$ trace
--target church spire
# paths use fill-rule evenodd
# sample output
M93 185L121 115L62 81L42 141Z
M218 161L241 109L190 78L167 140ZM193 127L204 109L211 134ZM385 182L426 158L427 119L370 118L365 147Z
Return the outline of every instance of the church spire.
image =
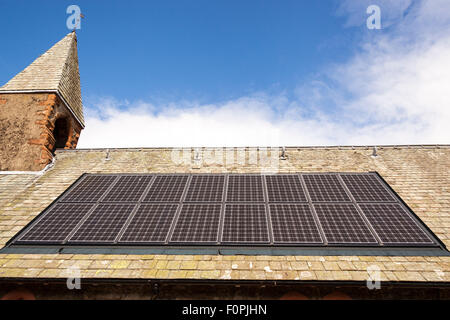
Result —
M56 148L72 149L76 148L81 131L84 127L83 109L81 95L77 48L77 37L75 32L71 32L3 86L0 89L0 171L40 171L53 160Z
M75 32L71 32L14 77L0 89L0 93L9 92L56 92L59 94L82 127L84 127L84 122L78 61L77 46L77 37Z

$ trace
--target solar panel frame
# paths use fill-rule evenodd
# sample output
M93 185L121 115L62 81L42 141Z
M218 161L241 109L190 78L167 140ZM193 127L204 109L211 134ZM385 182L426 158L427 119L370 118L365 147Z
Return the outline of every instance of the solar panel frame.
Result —
M170 229L177 213L179 205L178 203L141 203L134 214L130 219L130 222L123 228L123 232L118 237L117 243L122 244L162 244L166 242L169 234ZM164 211L162 212L157 210L153 211L152 208L160 209L163 207ZM168 210L170 215L165 215ZM142 234L147 234L146 238ZM171 209L174 213L170 214Z
M348 203L352 201L347 192L345 186L343 186L341 181L338 175L334 174L324 173L309 173L307 174L302 174L306 192L309 194L309 200L314 203L325 202L339 202Z
M124 227L128 219L134 212L139 205L131 203L122 204L102 203L96 205L96 206L85 219L73 231L67 240L67 243L77 244L88 243L104 243L111 244L115 243L117 238ZM127 208L125 212L120 211L121 208ZM112 208L113 214L109 213ZM118 209L119 211L114 212L114 209ZM86 227L83 227L86 223Z
M274 243L274 234L273 227L271 219L269 204L269 198L266 178L264 176L263 180L264 192L264 196L266 215L268 224L269 240L271 245L275 244Z
M273 235L273 244L296 245L323 245L324 243L318 226L313 213L309 204L291 203L286 204L277 203L269 205L269 213L271 220ZM303 222L306 222L306 228L305 225Z
M125 203L129 202L134 203L139 202L141 198L150 186L152 185L155 178L153 175L130 175L120 175L113 185L104 195L99 201L103 202L120 203ZM137 179L139 181L134 181Z
M361 215L356 206L352 203L317 203L313 205L316 212L323 231L329 245L335 245L344 246L348 245L355 246L363 246L378 245L379 243L364 219ZM346 240L345 238L349 239L351 237L356 240ZM338 227L342 227L339 231ZM336 208L335 212L332 211Z
M397 193L390 185L389 183L384 180L384 179L378 172L374 171L368 173L374 174L376 177L384 186L396 199L396 203L400 203L404 210L408 211L408 214L414 221L434 242L436 246L448 251L445 244L441 240L424 222L421 217L416 214L401 197Z
M169 244L177 243L178 244L217 244L218 238L222 204L218 203L204 203L200 204L194 203L184 203L181 207L179 213L169 240ZM216 221L216 226L210 223L212 219ZM192 221L201 222L193 225ZM201 214L197 214L199 210ZM215 211L213 213L211 209Z
M182 199L183 193L187 185L191 175L183 174L157 174L153 180L152 184L141 202L148 203L157 203L161 202L166 203L179 203ZM173 183L177 183L175 193L173 189L174 188Z
M266 205L263 203L226 203L224 210L224 220L222 236L220 240L221 243L235 245L235 244L244 245L270 244L271 240L269 235L268 216ZM267 239L262 239L264 235L260 233L260 238L256 235L249 240L242 240L234 238L228 234L229 232L225 229L230 225L226 223L228 222L234 224L234 230L238 230L243 227L244 227L246 232L249 228L246 228L245 222L242 218L242 212L236 211L230 213L229 208L255 208L256 206L261 207L258 209L263 209L262 213L257 211L251 212L257 214L252 217L260 220L261 224L256 224L258 230L259 228L261 232L265 229L267 235ZM241 234L234 235L237 237L242 237L247 238L248 233L246 234ZM236 216L230 218L230 214L234 215ZM261 213L261 218L256 216ZM233 221L233 220L237 215L237 220ZM262 219L261 219L263 215L265 217ZM235 227L239 226L239 229Z
M229 175L226 175L225 179L223 192L224 196L221 203L221 207L219 225L219 230L217 240L217 244L220 244L223 234L223 229L225 217L225 204L227 203L226 200L227 195L226 195L228 188L229 179Z
M189 187L186 194L184 198L184 202L188 203L192 203L196 202L199 203L222 202L224 198L224 190L223 186L225 182L226 175L222 174L212 174L208 175L204 174L200 174L196 175L192 175Z
M248 203L265 202L264 180L262 175L252 174L231 174L227 176L227 186L225 196L225 202L242 203Z
M385 245L392 246L436 246L435 242L430 236L427 231L422 229L421 227L407 209L401 203L365 203L359 205L362 211L377 233ZM382 228L388 224L392 224L389 227L390 231ZM419 237L428 241L417 241L417 236ZM396 211L394 215L387 216L394 211ZM401 232L393 232L402 229ZM397 221L393 223L389 223L394 220ZM403 241L400 239L406 239Z
M280 174L276 175L266 175L264 176L267 189L267 198L269 203L286 202L295 202L306 203L307 201L306 191L300 179L299 175L295 174Z
M118 180L118 176L112 175L90 174L84 175L75 183L60 197L59 202L64 202L83 203L88 202L95 203L100 201L109 191L115 184ZM96 187L92 185L97 182L103 182L101 186ZM93 180L91 185L89 184L89 180Z
M327 239L324 232L321 224L319 220L311 199L311 197L305 183L303 174L299 174L299 177L304 188L307 199L308 204L312 213L317 226L318 227L321 238L324 245L328 245Z
M78 203L60 203L58 202L46 209L41 216L28 227L24 232L20 233L16 241L18 244L33 244L37 243L56 244L63 244L65 240L71 232L90 212L94 208L95 204L91 203L82 204ZM78 216L69 215L69 218L66 213L67 208L72 212L81 207L82 209ZM39 239L35 239L34 233L45 234L44 238L40 235ZM48 223L52 218L57 223ZM34 238L30 239L30 234ZM60 217L64 214L64 218ZM61 236L61 231L63 232Z
M338 174L351 195L357 203L391 203L398 202L400 197L398 195L394 194L386 187L384 182L379 179L377 175L372 172L367 173L344 173ZM357 179L352 181L348 179ZM364 183L360 182L364 179Z

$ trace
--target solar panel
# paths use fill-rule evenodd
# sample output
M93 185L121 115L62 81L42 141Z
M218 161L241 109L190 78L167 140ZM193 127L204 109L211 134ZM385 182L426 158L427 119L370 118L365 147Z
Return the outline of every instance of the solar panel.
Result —
M223 188L225 180L225 175L193 175L190 183L189 188L187 192L185 202L221 202L223 197Z
M266 175L266 179L268 198L268 202L306 202L307 200L300 179L297 175Z
M313 202L349 202L351 201L344 188L341 184L337 176L333 175L325 174L307 174L303 176L306 187Z
M116 176L104 175L106 176L92 175L87 176L83 177L79 184L78 184L65 195L61 201L62 202L97 202L103 195L114 181L116 178Z
M135 204L99 204L69 240L69 243L77 242L88 243L103 242L112 243L118 235L135 206Z
M389 193L375 176L374 174L340 174L347 187L350 191L354 198L358 202L395 202L395 198Z
M18 243L24 242L49 243L62 243L70 233L94 205L95 204L62 204L58 203L45 213L41 219L30 229L17 240Z
M322 243L322 241L319 230L313 216L313 214L308 204L271 204L269 207L273 233L274 243L298 244L305 243L311 244Z
M328 242L331 244L376 244L377 242L373 235L371 233L369 228L364 221L353 204L315 204L314 207Z
M147 187L151 180L152 176L139 175L131 176L120 176L115 184L112 188L106 195L102 201L109 202L134 202L138 201Z
M225 207L225 212L222 238L222 242L231 243L267 243L270 241L269 237L267 220L265 206L264 204L227 204Z
M363 212L384 244L400 245L423 244L435 244L429 237L417 224L405 210L398 204L361 204L360 207Z
M163 243L166 239L178 206L177 204L141 204L136 213L120 238L119 243Z
M382 179L374 173L307 173L263 175L241 174L117 174L85 174L36 219L7 244L56 246L61 247L86 244L99 246L116 244L128 246L159 245L213 245L320 246L329 245L333 246L414 247L440 246L439 240L429 232Z
M178 219L171 237L170 242L193 243L213 243L217 242L219 228L221 208L221 204L184 204L181 209Z
M228 179L227 197L226 200L230 202L264 202L264 192L262 176L254 175L230 175Z
M188 180L188 175L161 175L160 176L156 176L154 181L151 186L143 202L178 202L180 201L186 184Z

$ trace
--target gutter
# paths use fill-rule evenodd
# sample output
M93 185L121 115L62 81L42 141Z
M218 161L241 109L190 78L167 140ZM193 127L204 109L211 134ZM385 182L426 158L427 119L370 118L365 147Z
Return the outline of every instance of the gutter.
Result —
M82 283L97 285L106 285L110 284L117 285L136 285L151 284L182 285L228 285L237 286L241 285L270 286L298 285L325 286L343 286L366 287L368 281L364 280L357 281L355 280L240 280L232 279L234 280L200 279L186 279L142 278L81 278ZM386 287L421 288L429 287L434 288L439 287L446 288L450 288L450 282L442 281L443 282L435 281L381 281L381 285ZM29 283L52 284L66 284L68 278L25 278L10 277L6 278L0 278L0 283Z

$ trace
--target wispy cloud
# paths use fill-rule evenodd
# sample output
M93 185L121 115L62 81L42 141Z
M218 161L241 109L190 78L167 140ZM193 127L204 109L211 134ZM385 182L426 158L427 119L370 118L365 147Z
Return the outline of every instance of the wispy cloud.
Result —
M411 1L396 1L395 9L392 1L377 1L387 4L382 11L382 17L388 12L390 27L375 36L369 34L356 54L344 64L329 66L310 82L299 85L294 99L283 93L272 95L261 93L230 101L207 105L184 101L156 105L141 101L117 101L113 99L105 99L87 104L87 125L80 139L79 147L201 146L309 145L338 144L354 145L363 144L386 144L449 143L450 133L450 3L445 0ZM345 1L339 10L349 16L349 25L360 25L353 16L362 2Z

